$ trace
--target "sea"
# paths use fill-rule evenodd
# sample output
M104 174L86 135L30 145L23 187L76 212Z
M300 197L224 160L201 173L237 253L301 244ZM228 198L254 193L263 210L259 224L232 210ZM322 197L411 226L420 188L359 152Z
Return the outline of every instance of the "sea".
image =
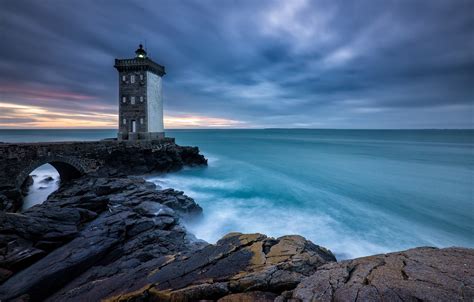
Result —
M284 129L236 129L232 130L168 130L167 136L175 137L178 144L198 146L208 160L208 167L186 168L176 173L148 175L144 176L162 188L174 188L183 191L201 205L204 211L202 219L187 224L187 228L199 238L213 243L228 232L262 233L275 237L291 234L300 235L334 252L338 260L423 246L445 247L452 246L474 247L474 130L346 130ZM115 130L0 130L0 142L22 142L96 140L115 136ZM25 207L40 203L59 186L59 176L52 166L46 165L32 172L35 180L25 201ZM50 175L55 181L46 181Z

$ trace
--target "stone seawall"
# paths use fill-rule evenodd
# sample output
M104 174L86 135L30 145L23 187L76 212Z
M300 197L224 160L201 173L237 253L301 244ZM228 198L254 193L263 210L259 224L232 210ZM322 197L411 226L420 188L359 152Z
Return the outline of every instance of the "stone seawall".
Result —
M199 154L199 149L195 147L185 147L174 144L174 138L166 138L159 140L137 141L121 141L111 140L79 142L26 143L12 144L0 144L0 210L15 211L21 207L21 187L32 171L42 165L48 163L55 167L58 171L62 181L67 181L86 174L94 174L110 176L175 171L186 165L206 164L205 158Z

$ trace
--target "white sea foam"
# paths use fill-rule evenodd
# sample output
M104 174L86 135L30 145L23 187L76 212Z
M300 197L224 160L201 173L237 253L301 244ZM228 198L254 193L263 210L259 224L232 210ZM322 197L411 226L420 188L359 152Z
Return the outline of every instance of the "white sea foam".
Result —
M58 189L59 185L60 178L59 174L55 168L48 164L46 164L39 167L29 174L33 176L33 184L29 187L26 195L23 201L23 211L37 204L40 204L44 202L50 194ZM46 181L44 180L49 177L53 177L53 181Z
M179 173L150 178L150 180L164 187L170 187L185 191L186 194L194 198L204 209L204 214L202 219L187 225L188 229L198 237L207 241L213 243L229 232L239 231L245 233L252 233L257 232L276 237L291 234L296 234L304 236L315 243L332 249L339 258L356 257L389 251L386 247L372 243L363 238L359 238L352 230L345 230L343 225L322 211L306 210L308 209L281 205L276 205L274 201L269 199L256 197L238 198L239 191L245 188L244 184L236 180L222 180L193 176L186 176ZM279 183L289 181L300 190L311 190L308 186L297 184L294 180L286 179L284 175L278 175ZM325 195L320 192L319 196Z
M209 167L215 167L220 164L221 158L211 153L206 153L206 157L207 161Z
M233 231L248 233L259 232L275 237L291 234L303 235L317 244L330 248L341 258L354 257L383 252L387 251L387 248L369 242L361 238L357 238L354 234L343 230L342 226L337 221L326 215L318 215L295 209L290 209L282 207L272 207L269 200L252 198L248 199L228 199L216 198L216 202L212 205L205 207L204 217L201 221L188 225L189 230L194 233L197 237L213 243L227 233Z
M176 186L179 186L181 190L191 190L196 187L200 188L215 189L223 189L228 190L237 189L239 185L238 181L225 181L221 180L197 177L187 176L179 176L175 174L171 174L158 177L150 177L146 179L164 188L176 188Z

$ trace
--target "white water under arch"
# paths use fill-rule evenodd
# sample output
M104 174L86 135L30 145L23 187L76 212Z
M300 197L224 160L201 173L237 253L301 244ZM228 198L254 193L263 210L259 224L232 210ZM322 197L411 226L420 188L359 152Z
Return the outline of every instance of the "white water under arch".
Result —
M60 177L58 172L52 165L48 164L44 164L36 169L29 174L33 177L33 184L30 185L27 190L27 194L23 201L23 205L22 209L25 210L37 204L41 204L46 200L48 196L59 188Z

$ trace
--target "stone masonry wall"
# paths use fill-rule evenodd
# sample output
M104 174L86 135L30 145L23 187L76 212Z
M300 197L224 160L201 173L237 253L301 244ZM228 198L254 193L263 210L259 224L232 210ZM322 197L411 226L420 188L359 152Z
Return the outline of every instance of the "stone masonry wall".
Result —
M14 211L18 209L18 204L21 200L21 186L31 172L39 166L48 163L54 166L58 171L62 181L71 179L84 174L95 173L101 175L120 175L124 176L142 174L154 172L167 172L177 170L186 165L198 165L207 163L204 157L199 154L199 149L195 147L185 147L176 145L173 138L165 138L160 140L126 141L108 140L84 142L21 143L15 144L0 143L0 210L7 210L5 204L9 204L9 210Z
M126 133L131 132L131 121L136 120L136 132L148 132L147 105L147 72L141 71L124 71L119 73L119 132L126 134ZM135 77L134 83L131 83L131 76ZM135 98L134 104L132 104L131 97ZM125 125L123 122L124 118L126 121ZM122 100L125 96L125 102ZM122 80L124 76L126 80ZM142 97L142 102L139 98ZM140 119L144 122L142 124Z
M105 157L115 151L130 149L139 149L141 153L146 150L152 151L159 149L168 144L174 144L174 139L170 138L161 140L132 142L111 140L83 142L61 142L39 143L0 144L0 187L9 186L19 187L26 177L31 171L45 163L54 162L63 162L68 164L77 169L82 173L88 173L97 170L103 163Z

